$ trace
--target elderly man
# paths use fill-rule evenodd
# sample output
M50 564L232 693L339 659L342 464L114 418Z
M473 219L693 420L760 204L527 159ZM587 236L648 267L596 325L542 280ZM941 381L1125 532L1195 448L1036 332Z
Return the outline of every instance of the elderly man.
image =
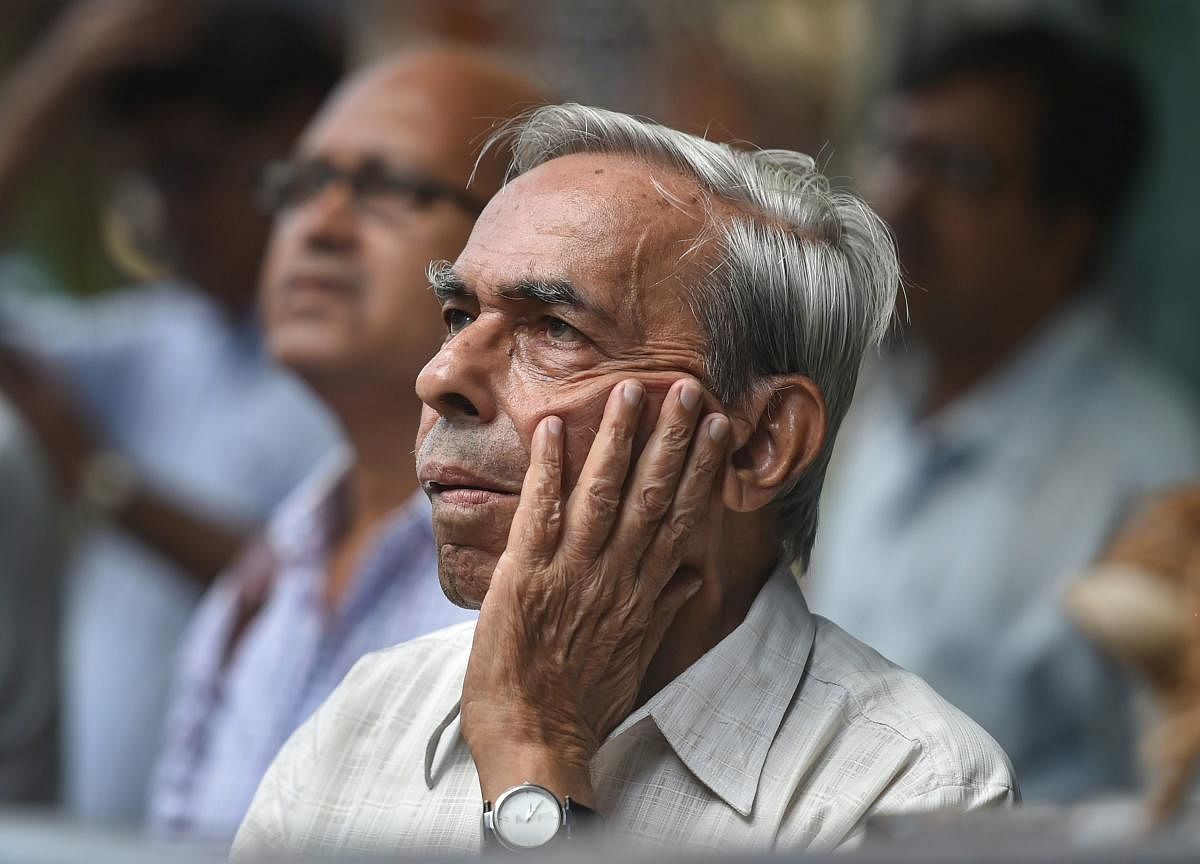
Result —
M993 734L1012 758L1027 798L1067 798L1132 788L1137 784L1131 691L1119 668L1103 659L1062 614L1059 600L1069 580L1105 546L1107 537L1146 491L1200 473L1200 426L1187 396L1138 352L1098 285L1098 271L1115 240L1122 205L1133 187L1144 137L1140 94L1123 64L1041 24L963 33L913 53L878 115L870 196L896 233L901 261L917 287L910 293L912 329L860 391L827 485L822 532L806 590L814 608L921 676Z
M510 70L465 52L434 48L389 60L344 84L304 134L292 159L269 169L263 194L277 214L261 280L264 318L271 354L302 377L340 421L351 449L321 467L275 515L266 533L207 595L185 645L167 735L151 799L153 825L169 835L229 843L270 761L287 738L326 697L361 655L475 616L449 603L438 587L428 501L417 487L410 441L418 426L420 403L411 395L414 379L438 341L435 309L429 308L424 270L429 258L457 255L487 197L499 186L505 165L494 159L475 164L475 151L497 117L509 116L541 100L536 86ZM469 194L465 186L474 169L475 183Z
M432 502L442 587L456 603L482 607L478 624L454 627L363 660L309 723L289 741L264 779L234 847L235 856L274 850L377 853L405 848L459 852L495 845L524 850L590 831L678 847L832 847L846 840L874 813L973 807L1013 799L1014 783L1004 754L982 731L918 680L808 611L795 579L813 544L821 479L865 349L887 329L898 280L894 254L882 223L855 198L831 192L809 158L791 152L742 152L616 113L569 104L538 111L515 129L513 179L487 207L457 263L430 270L448 334L417 382L425 410L418 439L418 475Z

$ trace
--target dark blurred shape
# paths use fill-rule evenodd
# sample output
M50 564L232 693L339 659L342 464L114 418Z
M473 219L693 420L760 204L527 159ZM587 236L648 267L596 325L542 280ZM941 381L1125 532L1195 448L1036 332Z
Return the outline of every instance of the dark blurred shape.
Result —
M57 633L62 602L61 567L64 556L60 537L62 517L54 491L52 475L28 429L0 390L0 806L50 804L58 799L60 775L59 720L60 653L56 642L45 635ZM0 355L0 380L16 371Z
M132 173L116 184L115 234L128 235L132 248L111 250L135 273L139 264L187 278L225 304L241 305L253 301L260 252L266 240L267 218L253 207L253 181L266 162L287 150L307 119L338 80L344 63L335 28L316 14L242 0L219 0L206 4L182 3L185 19L196 23L180 38L177 50L159 51L128 65L117 65L102 83L100 120L125 147L125 162ZM146 199L129 195L130 187L152 193L158 220L144 218ZM121 203L143 205L140 212ZM110 248L115 226L109 224Z
M1148 106L1136 72L1124 58L1066 36L1062 31L1041 23L1022 23L1006 29L976 29L946 41L917 45L902 57L896 79L896 91L918 95L965 78L1011 82L1032 96L1035 103L1033 171L1037 196L1045 207L1081 205L1096 217L1099 229L1093 245L1093 262L1141 176L1149 143Z
M309 22L300 13L288 14L268 6L233 0L219 0L203 15L201 24L180 53L160 60L141 63L116 70L106 84L103 99L103 111L116 123L182 103L207 106L244 126L258 125L263 113L270 113L292 98L317 101L339 81L343 67L342 51L334 27L321 32L319 21Z

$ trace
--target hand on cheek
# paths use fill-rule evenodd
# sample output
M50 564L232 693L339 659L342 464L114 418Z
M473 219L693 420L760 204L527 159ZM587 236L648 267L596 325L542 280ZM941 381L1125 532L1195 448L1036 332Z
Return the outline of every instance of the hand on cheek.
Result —
M461 728L476 761L485 798L528 779L589 805L592 801L588 765L600 743L632 709L647 667L680 607L701 587L697 576L677 573L694 530L709 512L714 484L726 460L730 423L723 414L703 415L705 393L693 379L672 384L639 456L634 447L644 420L654 407L641 381L625 381L613 389L570 494L566 492L567 439L563 417L544 417L532 438L530 464L505 551L495 569L478 624L463 691Z
M664 406L673 389L685 381L691 381L701 392L700 413L726 413L721 403L690 376L675 372L640 375L636 379L626 377L611 381L597 382L585 392L577 392L547 405L533 417L526 434L527 446L532 448L532 439L539 423L552 416L562 419L564 434L564 459L563 463L564 493L569 495L574 489L601 427L609 399L627 381L634 381L644 389L631 442L631 460L637 462L654 432Z

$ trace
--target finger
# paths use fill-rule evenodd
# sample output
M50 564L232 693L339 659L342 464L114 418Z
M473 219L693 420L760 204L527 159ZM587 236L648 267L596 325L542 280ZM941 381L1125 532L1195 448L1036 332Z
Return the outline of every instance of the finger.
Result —
M575 561L592 562L605 545L616 519L631 460L632 445L644 399L645 387L637 380L627 380L614 387L608 398L601 424L567 505L561 553Z
M531 445L530 464L525 476L517 508L511 525L506 552L511 552L537 564L546 564L553 558L558 544L562 513L562 469L563 425L560 418L551 416L542 419L535 431Z
M630 561L639 560L671 507L692 441L704 392L698 382L687 377L674 384L664 401L656 427L639 458L627 488L618 518L609 546Z
M702 579L699 573L690 569L676 572L656 600L642 644L639 659L639 680L643 677L653 656L657 653L668 630L682 608L702 587Z
M724 467L731 427L728 418L721 414L710 414L699 425L699 433L692 448L673 500L642 557L639 569L639 584L646 597L646 602L654 602L680 565L688 543L697 527L704 521L710 508L714 486Z

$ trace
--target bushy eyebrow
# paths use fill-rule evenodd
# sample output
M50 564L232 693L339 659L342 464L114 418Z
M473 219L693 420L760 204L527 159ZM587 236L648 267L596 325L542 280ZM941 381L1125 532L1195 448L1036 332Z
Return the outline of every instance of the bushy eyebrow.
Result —
M495 294L508 300L527 301L553 306L563 306L580 310L595 316L610 325L615 324L613 316L587 299L570 280L530 278L521 280L501 287ZM454 299L476 300L477 295L454 270L449 262L442 261L431 264L427 271L431 290L441 303Z
M550 305L559 305L588 310L588 305L574 285L569 280L561 279L550 280L538 279L525 279L504 287L496 293L508 300L525 300Z
M430 289L439 302L444 303L452 299L475 299L475 294L455 271L449 261L441 260L431 262L427 269L426 273Z

